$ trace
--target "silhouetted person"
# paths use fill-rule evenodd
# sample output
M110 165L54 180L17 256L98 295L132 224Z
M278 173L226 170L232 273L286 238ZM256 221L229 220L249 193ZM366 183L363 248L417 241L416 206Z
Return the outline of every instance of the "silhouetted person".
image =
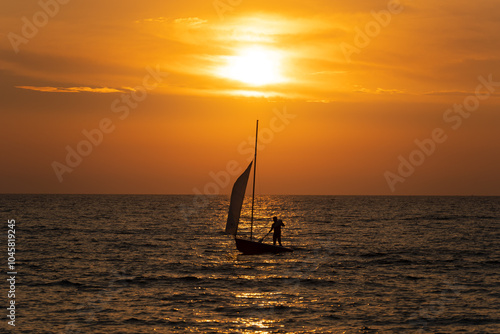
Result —
M283 220L278 220L276 216L274 217L273 218L273 222L274 221L269 232L273 231L274 229L273 238L273 245L276 245L276 241L278 240L279 245L282 246L281 241L281 227L286 225L281 221Z

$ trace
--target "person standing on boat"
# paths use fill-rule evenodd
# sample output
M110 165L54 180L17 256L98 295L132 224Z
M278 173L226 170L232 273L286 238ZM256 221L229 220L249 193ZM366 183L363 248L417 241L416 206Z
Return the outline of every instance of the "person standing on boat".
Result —
M269 233L274 230L273 237L273 245L276 245L276 241L278 241L279 245L282 246L281 241L281 227L286 225L281 221L283 220L278 220L276 216L274 217L273 218L273 222L274 221L269 232Z

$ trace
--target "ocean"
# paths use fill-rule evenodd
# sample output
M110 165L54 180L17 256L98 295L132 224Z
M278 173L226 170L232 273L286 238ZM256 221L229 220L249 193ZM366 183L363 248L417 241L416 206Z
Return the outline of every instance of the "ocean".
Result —
M236 250L234 240L223 233L229 202L228 196L118 195L0 195L3 241L7 240L8 220L15 220L15 298L7 298L8 282L7 256L3 255L2 329L22 333L500 333L500 197L468 197L316 196L257 196L253 234L259 239L268 232L274 214L284 221L283 245L294 248L294 253L242 255ZM243 236L249 233L249 205L245 203L239 230ZM8 324L8 302L15 299L15 327ZM272 235L263 241L272 243Z

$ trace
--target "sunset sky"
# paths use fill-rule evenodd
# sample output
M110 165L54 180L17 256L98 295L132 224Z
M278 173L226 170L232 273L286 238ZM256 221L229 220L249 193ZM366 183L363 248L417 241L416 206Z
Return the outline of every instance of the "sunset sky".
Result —
M500 195L500 2L496 0L390 1L358 0L348 1L326 0L295 1L229 0L146 1L116 0L0 1L0 118L1 122L0 169L2 193L124 193L157 194L229 193L238 173L246 167L252 154L256 119L261 129L257 190L261 194L411 195Z

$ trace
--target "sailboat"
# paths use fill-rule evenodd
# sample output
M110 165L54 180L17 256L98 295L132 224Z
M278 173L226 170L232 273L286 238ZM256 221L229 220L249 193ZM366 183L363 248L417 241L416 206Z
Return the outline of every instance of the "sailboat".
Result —
M258 129L258 121L257 119L254 159L248 166L244 172L238 177L233 186L231 196L225 233L234 236L237 249L244 254L280 253L285 252L292 252L293 250L285 247L261 243L263 239L257 241L253 239L253 222L254 214L255 192L255 182L257 155ZM242 238L237 236L238 227L242 206L244 199L249 176L252 166L253 164L253 186L252 195L251 218L250 239Z

